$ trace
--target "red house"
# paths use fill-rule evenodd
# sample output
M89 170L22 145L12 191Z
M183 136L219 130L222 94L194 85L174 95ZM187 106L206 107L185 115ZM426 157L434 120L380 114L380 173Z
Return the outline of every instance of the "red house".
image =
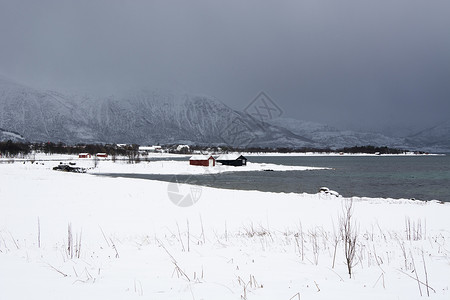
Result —
M215 159L213 156L209 155L194 155L189 159L190 165L203 166L215 166Z
M79 158L91 158L91 154L87 153L80 153L79 156Z
M96 156L100 158L106 158L109 156L105 153L97 153Z

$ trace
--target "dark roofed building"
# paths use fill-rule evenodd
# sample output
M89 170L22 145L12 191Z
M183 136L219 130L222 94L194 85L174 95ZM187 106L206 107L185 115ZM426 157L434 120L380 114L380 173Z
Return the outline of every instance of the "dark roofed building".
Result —
M244 156L237 154L224 154L217 157L216 161L222 164L222 165L239 166L244 166L247 164L247 160Z

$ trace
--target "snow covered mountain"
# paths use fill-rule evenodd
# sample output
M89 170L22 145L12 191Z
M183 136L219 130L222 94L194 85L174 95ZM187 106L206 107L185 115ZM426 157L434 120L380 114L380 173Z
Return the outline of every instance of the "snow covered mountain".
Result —
M11 132L15 132L21 135L26 139L32 141L70 141L73 136L73 129L80 125L81 120L77 119L76 107L64 96L54 92L41 91L18 84L11 81L0 78L0 128Z
M430 128L428 128L406 138L407 143L415 147L427 150L431 152L450 152L450 120L439 124Z
M116 142L146 144L156 144L181 143L206 145L215 144L227 144L235 146L246 146L250 144L262 146L275 146L279 144L286 144L290 146L309 145L310 141L294 134L285 129L274 126L265 126L245 114L233 110L221 102L206 96L196 96L181 94L176 95L168 93L144 91L123 96L97 100L93 105L80 106L79 110L88 117L87 126L94 129L97 139L106 142Z
M378 133L364 133L349 131L341 131L327 125L284 118L262 122L243 112L234 110L218 100L208 96L159 91L141 91L107 97L76 96L50 91L44 91L21 85L0 77L0 140L12 140L45 141L72 143L98 143L177 144L217 145L275 147L322 147L338 148L359 145L370 145L406 148L412 147L421 148L432 145L450 149L448 142L449 123L418 134L406 140L402 138L391 138Z
M241 112L233 110L224 104L210 97L150 91L143 91L104 98L70 96L52 91L42 91L21 85L0 77L0 128L19 133L29 141L47 141L73 143L126 143L149 144L159 143L163 144L174 143L203 144L203 145L228 144L234 146L247 146L252 145L273 147L274 146L299 147L312 145L312 141L294 134L287 129L262 123Z
M342 131L329 125L287 118L278 118L271 121L272 124L285 128L296 134L301 135L312 140L316 143L326 147L334 148L338 148L367 145L397 147L402 148L406 147L405 140L402 138L392 138L379 133L358 132L352 131Z
M5 130L4 130L0 128L0 141L5 141L10 140L14 142L24 142L25 140L25 138L19 134L17 133Z

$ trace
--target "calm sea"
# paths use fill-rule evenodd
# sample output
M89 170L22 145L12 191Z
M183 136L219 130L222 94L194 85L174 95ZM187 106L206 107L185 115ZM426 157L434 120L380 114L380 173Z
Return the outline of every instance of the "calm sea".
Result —
M235 172L212 175L176 176L176 181L206 186L229 189L254 190L275 192L316 193L320 187L325 186L347 197L356 196L391 198L413 198L423 200L437 200L450 202L450 155L445 156L360 156L276 157L248 157L249 161L261 163L271 163L298 166L328 167L333 169L331 170L296 171L274 172L269 171L249 172ZM174 175L131 175L121 174L120 177L128 177L167 181L175 181Z

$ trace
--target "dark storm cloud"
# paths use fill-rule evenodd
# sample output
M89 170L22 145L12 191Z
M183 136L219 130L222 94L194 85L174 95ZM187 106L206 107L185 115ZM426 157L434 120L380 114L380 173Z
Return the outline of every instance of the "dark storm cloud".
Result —
M323 122L359 129L382 129L390 127L409 127L420 128L448 118L450 105L450 1L360 1L152 1L148 0L68 1L40 1L0 0L0 72L7 76L37 86L110 93L120 89L127 89L164 83L175 88L216 96L234 108L242 108L261 90L266 91L284 110L286 116Z

